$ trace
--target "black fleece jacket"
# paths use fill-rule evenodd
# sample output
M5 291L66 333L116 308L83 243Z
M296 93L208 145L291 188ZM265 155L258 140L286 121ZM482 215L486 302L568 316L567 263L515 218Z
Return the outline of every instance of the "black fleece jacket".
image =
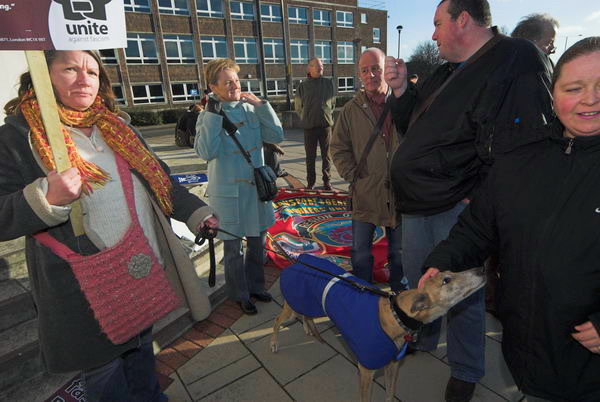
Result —
M443 270L459 271L481 265L492 250L499 254L500 282L497 296L498 310L503 326L503 354L517 384L525 393L554 401L600 401L600 355L592 353L571 337L575 326L591 320L600 333L600 170L600 136L570 140L561 136L563 127L556 123L544 130L553 137L515 150L496 161L487 179L450 233L448 239L439 244L425 262L425 267L437 267Z

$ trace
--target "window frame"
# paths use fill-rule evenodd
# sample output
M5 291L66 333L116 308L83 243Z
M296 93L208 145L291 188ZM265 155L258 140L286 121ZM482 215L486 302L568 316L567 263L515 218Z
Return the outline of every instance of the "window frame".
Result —
M161 7L160 4L160 0L157 0L158 8L158 10L160 14L174 15L184 15L189 16L190 14L190 10L189 1L185 0L186 4L186 9L177 8L175 5L175 0L162 0L163 1L168 1L172 4L171 5L170 7Z
M353 28L354 16L353 12L349 11L340 10L336 10L336 25L337 27L348 28ZM341 14L343 17L341 20L339 17ZM346 18L350 15L350 21Z
M200 86L198 82L171 82L171 94L173 103L199 101L202 97L199 90ZM175 95L172 87L176 85L183 85L184 95ZM189 94L189 90L188 86L195 86L197 91L196 95ZM182 97L185 99L178 99Z
M127 42L131 41L135 41L137 45L138 51L140 55L139 57L131 57L127 55L127 50L129 47L129 43L125 49L126 61L127 64L159 64L159 59L158 50L156 44L156 38L154 34L150 33L134 33L127 33ZM154 49L156 56L154 57L148 57L144 55L144 49L142 45L145 41L153 43ZM138 60L139 58L139 62L135 61L131 59ZM135 35L137 38L130 37ZM149 60L151 61L144 61Z
M340 64L354 64L354 46L353 42L347 41L339 41L336 43L336 47L337 63ZM340 48L345 49L344 53L346 57L342 58L341 59L339 55L340 53ZM351 58L347 58L347 49L350 49L351 53Z
M279 4L269 3L261 3L260 13L261 21L268 22L282 22L283 20L283 15L281 7ZM273 14L273 9L276 8L279 10L279 16ZM263 14L263 7L267 7L269 12L268 14Z
M257 79L240 79L240 83L241 91L244 92L250 92L258 96L262 96L261 80ZM257 85L257 91L253 91L251 83L253 83L254 81Z
M257 40L255 37L234 37L233 39L234 55L234 59L236 63L241 64L258 64L258 54L259 56ZM254 47L256 55L255 59L247 56L248 52L247 53L249 42L254 41ZM244 44L244 48L245 58L238 57L236 50L236 45L241 45L239 44Z
M333 62L333 52L332 41L322 40L315 40L314 43L315 57L319 58L323 64L332 64ZM329 51L329 58L325 58L324 54L323 56L323 51L327 46L328 43ZM321 51L320 52L317 50L321 49Z
M266 64L278 64L285 63L285 52L283 39L275 38L267 38L263 40L263 57ZM273 57L268 57L267 54L267 49L266 51L267 46L272 49ZM280 50L280 57L276 57L277 50Z
M115 84L111 84L111 88L115 97L115 102L120 106L127 106L127 99L124 92L123 85L120 83L113 83ZM122 97L118 97L116 91L115 93L115 88L119 88L121 92Z
M337 91L340 92L351 92L355 90L354 84L355 78L355 77L338 77L338 82ZM340 85L340 80L344 80L345 84L344 86ZM348 84L349 80L351 80L351 86L349 85Z
M219 58L228 58L227 40L226 36L200 36L200 44L202 55L202 59L203 61L207 60L211 60ZM212 50L215 56L210 57L206 56L202 45L206 43L211 44ZM219 55L217 49L217 43L221 43L225 45L225 55ZM223 40L218 42L215 38L222 38ZM210 40L205 38L211 38Z
M196 5L197 9L196 13L198 17L224 19L224 7L223 0L205 0L207 4L207 9L205 10L200 7L200 2L204 0L196 0ZM220 4L221 11L213 11L213 3L217 3Z
M377 27L373 27L373 43L381 44L381 28ZM378 34L376 36L376 30Z
M309 40L298 40L294 39L290 41L290 64L307 64L309 60ZM306 49L306 57L302 57L302 49ZM296 58L294 56L295 49L298 54Z
M287 93L287 83L285 79L267 79L267 96L285 96ZM271 90L269 88L269 83L274 83L275 89ZM283 88L279 88L279 84L277 83L283 83L281 82L285 83Z
M149 13L151 13L151 9L150 0L124 0L124 9L126 12ZM147 5L143 5L137 4L143 2Z
M167 34L163 34L163 42L165 49L165 54L166 60L168 64L196 64L196 55L195 53L193 35ZM193 55L193 58L184 57L182 51L182 43L190 42ZM177 46L178 57L169 56L167 49L167 42L171 43L175 42ZM186 39L182 39L183 36Z
M289 5L288 8L288 23L296 24L300 24L307 25L308 23L308 8L304 7L293 6ZM305 14L305 18L301 18L299 15L299 10L304 10ZM295 10L294 16L292 13L292 9Z
M132 98L133 105L138 105L158 103L166 103L166 98L163 85L162 83L134 83L136 84L131 84ZM134 87L138 87L140 86L144 86L146 90L146 97L144 98L136 98L134 91ZM160 86L162 93L162 97L152 96L150 93L150 86ZM162 98L162 101L153 102L152 99L157 97L158 99ZM140 99L148 99L148 102L139 102ZM136 99L138 100L136 103Z
M101 61L102 61L104 65L118 65L119 63L118 53L116 49L100 49L99 52L101 57ZM112 51L114 55L115 56L107 56L102 54L102 52L106 52L108 51Z
M360 12L360 23L363 24L367 24L368 18L367 13Z
M255 21L255 16L254 3L245 1L236 1L230 1L230 11L231 19L238 20ZM238 12L233 10L234 4L240 4L240 11ZM248 14L244 8L247 8L250 7L252 12L251 14Z
M331 10L319 9L313 9L313 25L318 26L326 26L330 27L332 26L331 21ZM324 15L328 15L328 20L326 20L322 18ZM317 12L318 13L320 18L316 18L316 17Z

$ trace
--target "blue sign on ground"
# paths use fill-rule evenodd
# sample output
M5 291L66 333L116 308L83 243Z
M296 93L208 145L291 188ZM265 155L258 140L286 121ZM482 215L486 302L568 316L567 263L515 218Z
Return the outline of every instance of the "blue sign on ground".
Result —
M175 175L170 175L180 184L191 184L204 183L208 182L208 178L206 174L173 174Z

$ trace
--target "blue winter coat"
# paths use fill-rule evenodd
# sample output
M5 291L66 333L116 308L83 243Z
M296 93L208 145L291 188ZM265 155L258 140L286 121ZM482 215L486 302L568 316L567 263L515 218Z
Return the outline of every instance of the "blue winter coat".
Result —
M389 336L381 328L378 311L379 296L367 291L362 291L351 285L330 275L322 273L302 264L309 264L336 275L346 277L367 286L373 286L349 273L327 260L307 254L300 254L299 262L284 269L280 276L280 288L287 303L297 313L313 318L317 317L328 316L336 326L360 363L368 369L378 369L383 367L392 360L401 358L400 351Z
M274 223L273 203L259 201L255 185L253 183L253 170L248 164L234 142L222 127L222 116L204 111L199 114L196 126L195 150L200 157L208 161L208 173L209 181L206 193L210 205L218 215L221 228L239 236L257 236ZM275 112L268 102L256 108L249 103L235 102L222 102L223 110L231 122L238 126L237 137L242 146L250 153L253 165L258 167L263 165L262 143L278 143L283 141L283 129ZM232 239L229 236L219 233L218 237L222 239Z

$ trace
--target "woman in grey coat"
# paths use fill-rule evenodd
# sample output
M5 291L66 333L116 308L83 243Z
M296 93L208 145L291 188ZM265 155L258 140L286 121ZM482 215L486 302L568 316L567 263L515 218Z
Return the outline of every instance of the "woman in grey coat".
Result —
M254 184L253 169L244 158L236 144L223 127L223 113L237 128L235 134L242 146L250 155L254 168L264 165L262 143L280 143L283 139L283 130L280 122L270 104L250 93L241 93L238 75L239 66L231 59L217 59L209 62L206 67L206 78L212 93L205 109L199 116L196 128L195 150L200 157L208 161L209 182L207 190L210 205L217 211L222 229L247 239L247 249L244 257L241 240L220 233L218 237L224 240L224 258L225 274L229 297L238 303L245 314L256 314L257 310L250 297L265 302L271 301L271 296L264 289L264 250L266 231L274 222L272 203L260 201Z

